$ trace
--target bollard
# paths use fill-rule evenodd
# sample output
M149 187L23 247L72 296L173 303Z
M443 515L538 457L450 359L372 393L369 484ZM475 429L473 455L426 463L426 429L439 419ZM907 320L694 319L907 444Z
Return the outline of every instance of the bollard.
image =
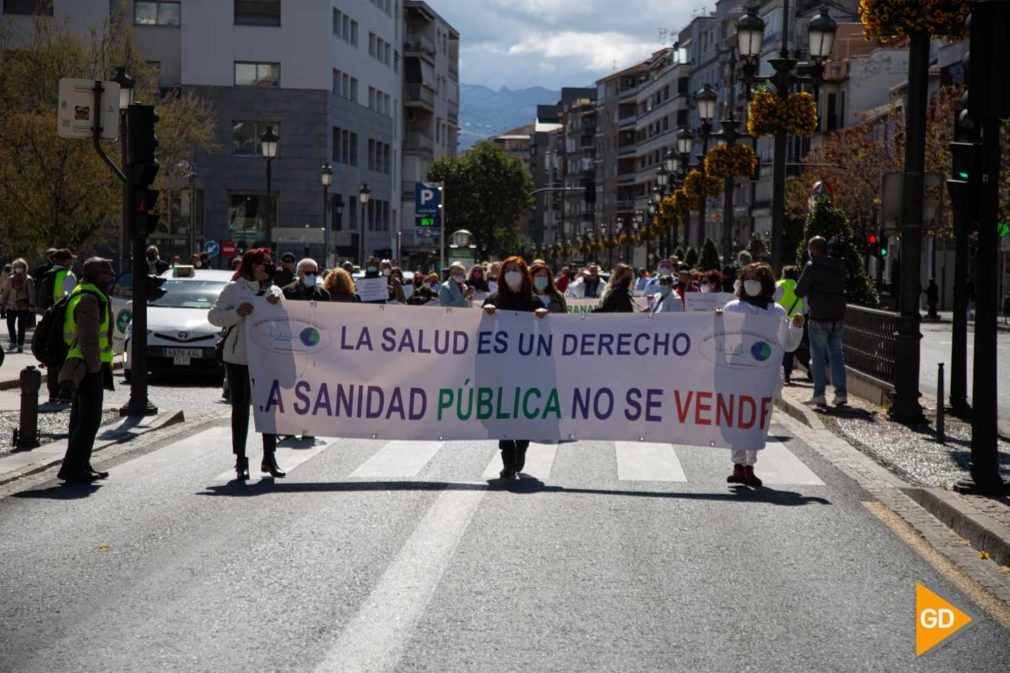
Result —
M42 381L42 374L33 366L27 366L20 374L21 403L20 408L20 428L15 431L14 446L15 451L29 450L41 446L38 437L38 396Z
M944 426L945 422L944 381L944 365L941 361L938 366L937 399L936 424L936 441L941 444L945 444L945 430Z

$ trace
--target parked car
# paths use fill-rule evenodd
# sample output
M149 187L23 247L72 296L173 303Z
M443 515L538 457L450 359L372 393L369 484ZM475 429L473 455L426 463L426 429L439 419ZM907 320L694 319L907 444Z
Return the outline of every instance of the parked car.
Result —
M223 368L216 358L215 348L222 335L220 328L210 324L207 319L208 312L222 290L231 278L233 272L180 266L169 270L160 276L162 283L148 303L147 322L148 370L154 374L183 371L212 373L217 376L223 376ZM132 335L132 296L117 284L113 291L112 301L115 318L114 349L124 353L124 375L129 379L132 367L131 347ZM125 274L120 283L133 281Z

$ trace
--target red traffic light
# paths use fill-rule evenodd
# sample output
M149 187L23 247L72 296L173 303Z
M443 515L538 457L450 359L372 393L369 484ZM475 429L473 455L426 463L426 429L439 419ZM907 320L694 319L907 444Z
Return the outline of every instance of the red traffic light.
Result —
M878 240L877 236L872 234L870 234L868 239L869 243L873 245L877 244Z

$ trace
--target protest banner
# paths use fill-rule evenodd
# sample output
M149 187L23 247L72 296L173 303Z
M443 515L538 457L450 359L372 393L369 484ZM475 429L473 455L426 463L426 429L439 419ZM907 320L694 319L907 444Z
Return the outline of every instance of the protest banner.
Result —
M731 293L719 292L689 292L685 294L685 312L713 312L717 309L721 309L728 303L736 299L736 296Z
M355 284L356 292L363 302L384 301L388 300L389 296L388 289L388 280L384 277L379 277L375 278L360 278L355 280Z
M594 309L599 307L601 303L600 299L596 298L586 299L570 298L565 298L568 314L578 314L591 313Z
M763 448L771 416L782 356L776 332L785 325L772 318L737 314L677 314L648 317L627 314L535 316L527 313L462 310L418 311L411 307L297 302L270 304L258 297L245 324L257 431L282 434L421 440L487 439L574 440L591 439L645 441L756 449Z

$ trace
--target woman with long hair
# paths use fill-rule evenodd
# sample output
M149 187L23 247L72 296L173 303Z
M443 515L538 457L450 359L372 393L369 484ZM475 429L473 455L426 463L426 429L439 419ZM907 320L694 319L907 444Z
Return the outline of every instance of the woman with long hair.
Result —
M354 282L352 277L347 271L342 268L337 268L330 271L327 275L324 281L324 288L330 295L330 301L341 302L361 302L360 298L356 293Z
M791 320L784 309L774 301L776 282L771 267L765 263L750 263L741 270L736 292L737 299L729 302L721 312L773 317L779 320L778 341L784 352L794 352L799 345L803 336L804 317L798 313ZM734 450L732 451L733 471L727 479L727 483L740 483L755 487L761 486L762 482L754 473L754 468L757 458L758 450ZM781 394L781 381L776 389L776 398ZM779 366L780 376L783 369Z
M484 277L484 268L479 264L474 264L470 269L467 276L466 285L472 288L477 292L482 292L486 293L490 291L487 281Z
M34 279L29 275L27 262L22 258L17 258L11 265L11 274L0 294L0 307L4 308L10 341L8 351L23 352L26 330L36 304Z
M530 268L534 295L550 313L567 313L567 305L563 295L556 286L551 270L543 263L535 263Z
M210 324L226 329L223 351L232 407L231 422L233 452L236 456L236 474L239 481L249 480L248 459L245 452L248 429L251 392L244 321L255 310L251 300L258 296L264 296L270 303L277 304L284 294L273 282L275 268L269 248L247 250L230 282L221 292L214 305L207 314ZM274 477L284 477L285 473L279 468L275 458L276 435L263 433L263 459L260 469Z
M487 297L483 304L483 310L489 315L493 315L497 309L535 313L538 318L546 317L548 313L542 302L533 296L532 281L528 267L522 257L512 256L503 261L497 281L499 291ZM517 479L524 465L526 451L529 445L529 440L499 440L499 447L501 451L503 467L499 474L502 479Z
M634 312L634 306L632 301L630 288L633 278L633 270L629 265L622 263L617 263L612 270L610 278L602 296L602 305L595 311L604 313L609 312Z

